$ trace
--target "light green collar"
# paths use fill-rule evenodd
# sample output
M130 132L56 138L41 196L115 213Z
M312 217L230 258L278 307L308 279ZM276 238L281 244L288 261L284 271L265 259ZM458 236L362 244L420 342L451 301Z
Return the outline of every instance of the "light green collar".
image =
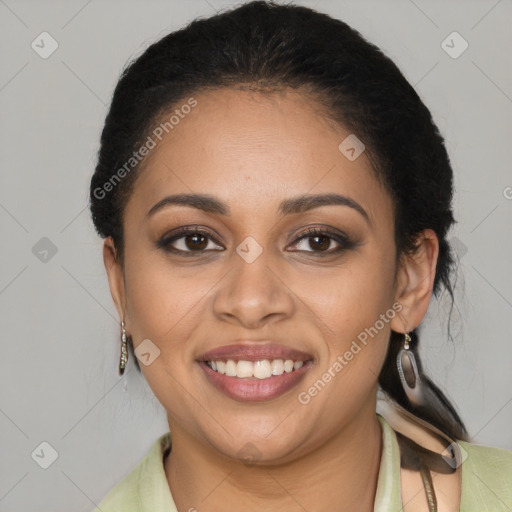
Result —
M459 445L463 451L461 509L465 512L504 511L512 511L512 452L459 441ZM94 512L141 512L145 511L158 512L178 512L168 485L163 462L164 451L171 445L170 431L157 438L146 456L132 472L114 488ZM373 512L402 512L400 469L400 454L396 434L392 427L381 415L376 414L382 429L382 450Z
M163 453L171 445L170 431L161 436L153 445L142 467L139 477L139 491L141 510L165 510L169 512L178 512L170 491L163 464ZM374 512L400 512L402 508L400 481L400 454L395 434L392 428L382 416L377 414L379 420L382 427L382 452L374 508Z
M377 414L379 420L382 428L382 451L374 507L374 512L398 512L402 511L401 489L400 482L400 455L399 448L395 433L391 426L381 415Z

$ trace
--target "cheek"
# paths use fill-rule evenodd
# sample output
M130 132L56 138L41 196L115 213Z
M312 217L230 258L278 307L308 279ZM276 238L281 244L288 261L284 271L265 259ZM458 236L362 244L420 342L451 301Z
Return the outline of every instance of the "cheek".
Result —
M336 432L346 422L355 417L362 408L373 407L379 374L387 352L391 320L396 313L392 307L392 303L383 299L378 293L382 291L373 282L373 287L368 286L366 293L354 293L355 301L351 302L352 296L344 295L338 303L337 314L332 314L328 325L330 329L324 328L323 332L327 347L326 357L321 359L314 375L301 386L297 397L298 401L311 418L317 418L325 432Z
M208 291L208 287L194 279L192 275L185 279L182 274L189 271L175 268L156 252L144 251L132 248L131 252L126 251L126 290L127 310L135 350L144 340L149 339L157 348L150 348L157 356L146 366L141 358L140 367L144 378L163 407L183 424L189 424L191 416L186 404L192 400L188 395L186 383L191 377L191 349L186 342L190 333L198 323L196 313L201 304L200 299ZM192 422L188 427L191 429L196 427Z
M185 269L174 266L169 262L157 251L141 251L133 250L126 262L126 286L127 308L132 328L138 339L150 338L157 342L172 339L172 331L180 331L193 320L195 306L207 292L209 288L196 270Z
M320 415L324 409L333 412L329 420L334 428L347 415L347 411L353 411L363 403L368 402L368 396L374 392L380 370L386 354L390 330L390 323L396 312L393 307L394 254L392 250L381 252L368 247L361 255L354 258L346 266L340 267L338 271L315 281L314 293L310 293L307 297L309 307L320 320L318 324L326 343L325 357L320 360L319 367L313 379L305 383L301 388L304 393L299 401L304 404L309 403Z
M321 321L319 324L329 339L331 351L341 349L361 332L375 324L379 317L391 308L394 296L394 280L395 266L392 251L387 252L378 249L375 243L369 243L366 247L361 248L342 264L326 272L316 272L314 276L298 277L293 289ZM378 328L382 329L380 322Z

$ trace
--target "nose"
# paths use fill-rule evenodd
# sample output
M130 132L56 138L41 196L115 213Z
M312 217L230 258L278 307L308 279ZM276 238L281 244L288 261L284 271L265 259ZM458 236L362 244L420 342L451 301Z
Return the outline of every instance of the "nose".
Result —
M287 277L279 273L278 265L271 265L270 251L264 250L253 262L250 258L246 259L237 253L233 253L232 264L228 273L222 280L213 300L213 309L216 316L224 321L239 325L249 329L259 328L270 322L275 322L292 317L296 306L295 298L289 284L285 283Z

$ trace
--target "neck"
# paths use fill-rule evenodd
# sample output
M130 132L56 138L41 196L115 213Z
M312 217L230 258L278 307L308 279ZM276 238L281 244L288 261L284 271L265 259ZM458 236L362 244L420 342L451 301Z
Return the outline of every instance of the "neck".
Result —
M345 426L341 431L307 454L291 462L279 465L246 465L229 460L215 452L207 450L188 433L175 424L170 425L172 436L172 452L164 462L166 475L173 498L180 512L194 509L215 512L225 511L228 504L239 503L247 511L271 510L282 512L295 511L301 508L310 512L332 510L343 512L357 510L361 512L373 510L381 454L382 436L379 422L373 410Z

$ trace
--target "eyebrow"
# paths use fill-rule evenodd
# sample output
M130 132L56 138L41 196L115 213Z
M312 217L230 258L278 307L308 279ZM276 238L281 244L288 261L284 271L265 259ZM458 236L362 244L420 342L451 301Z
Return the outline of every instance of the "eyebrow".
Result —
M360 213L370 225L371 223L369 216L362 206L354 200L346 196L335 194L328 194L310 195L308 194L295 197L282 201L279 206L278 211L281 215L287 215L301 213L323 206L330 205L338 205L350 207ZM178 194L165 197L153 206L148 212L147 216L149 217L165 207L174 205L191 207L210 213L225 216L230 216L230 209L227 204L216 198L207 194Z

